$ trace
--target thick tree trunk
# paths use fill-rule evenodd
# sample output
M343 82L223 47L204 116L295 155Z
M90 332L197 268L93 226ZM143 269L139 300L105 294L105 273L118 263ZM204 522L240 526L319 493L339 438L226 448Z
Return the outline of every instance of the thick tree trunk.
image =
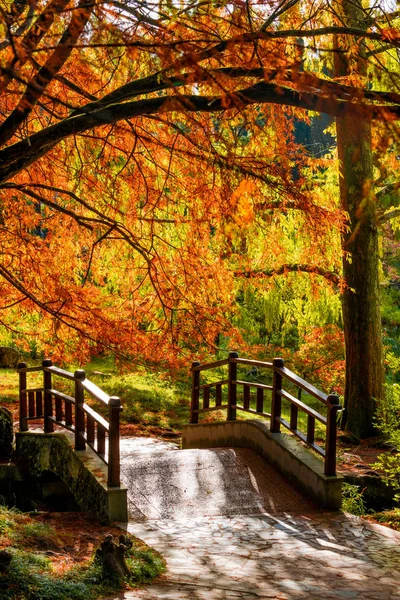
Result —
M354 115L337 119L337 133L338 155L340 163L340 197L342 209L348 213L350 230L342 235L342 247L344 252L343 265L344 277L347 285L342 297L346 355L345 415L344 420L345 428L360 438L367 438L375 433L373 422L375 403L381 399L383 383L382 342L380 306L378 233L373 188L373 172L371 142L371 122L364 118L356 118ZM343 15L348 26L362 26L364 17L359 0L343 0L342 5ZM348 75L352 66L347 54L342 52L335 56L335 76ZM359 49L357 71L363 74L362 50ZM338 39L338 45L342 51L346 49L341 46Z

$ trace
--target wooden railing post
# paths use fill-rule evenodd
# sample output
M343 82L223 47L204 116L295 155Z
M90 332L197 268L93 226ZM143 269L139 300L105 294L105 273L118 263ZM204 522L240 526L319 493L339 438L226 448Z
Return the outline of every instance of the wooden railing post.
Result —
M27 410L27 393L23 390L27 390L27 377L26 372L20 372L19 375L19 431L28 431ZM27 364L23 362L18 364L18 370L27 368Z
M86 378L84 370L76 370L74 374L75 382L75 450L85 450L86 444L83 436L85 431L85 416L83 408L84 400L84 391L80 383L82 381Z
M193 371L192 382L192 394L191 398L190 421L191 424L197 424L198 422L199 398L200 396L200 388L199 390L200 382L200 371ZM201 362L196 361L192 363L192 368L200 366Z
M120 412L122 411L120 397L111 396L109 400L109 437L108 441L109 445L108 454L108 486L113 487L120 487Z
M230 359L234 359L238 358L238 353L234 352L230 352L228 356L230 360L228 367L228 405L227 420L236 420L237 389L236 383L237 377L237 364Z
M52 389L52 373L44 370L43 372L44 402L44 433L52 433L54 430L54 423L48 418L53 416L52 399L52 394L48 391ZM44 359L42 363L43 370L44 368L52 366L52 361L49 359Z
M330 393L327 398L328 403L327 408L326 442L325 449L325 465L324 472L326 476L336 475L336 450L337 428L337 413L341 408L338 396Z
M282 374L277 373L275 369L280 369L284 368L284 363L283 359L279 358L275 358L273 361L274 374L273 375L273 385L271 407L271 412L270 431L274 433L280 433L281 423L277 420L281 415L281 397L279 393L282 389Z

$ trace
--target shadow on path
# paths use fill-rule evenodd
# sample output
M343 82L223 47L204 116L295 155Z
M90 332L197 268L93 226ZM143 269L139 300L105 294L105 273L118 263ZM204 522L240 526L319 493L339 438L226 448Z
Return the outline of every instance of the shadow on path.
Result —
M128 487L133 521L128 524L129 530L162 553L167 561L168 571L165 577L151 586L120 596L120 598L143 600L188 600L275 599L290 600L300 598L312 600L348 599L367 600L400 600L400 534L343 513L329 513L321 510L295 490L269 465L256 454L246 449L225 449L179 451L163 442L145 443L146 451L139 451L139 442L135 442L123 452L123 474Z

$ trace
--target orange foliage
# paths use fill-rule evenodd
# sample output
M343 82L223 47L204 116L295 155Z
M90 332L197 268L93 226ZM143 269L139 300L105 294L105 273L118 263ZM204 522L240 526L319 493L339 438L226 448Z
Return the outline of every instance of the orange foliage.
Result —
M299 38L316 40L323 60L329 59L331 33L347 33L337 22L334 4L308 2L203 2L186 4L72 0L40 0L36 3L2 3L0 109L4 119L0 127L0 304L0 321L22 346L33 340L55 361L86 358L104 348L133 361L151 361L167 365L185 363L189 356L213 350L218 333L240 340L229 319L235 310L235 273L242 269L279 269L286 258L280 230L282 216L293 210L300 215L298 235L309 241L300 258L315 262L320 270L333 267L324 258L327 236L344 226L334 198L318 196L319 183L310 179L310 157L293 139L293 120L307 119L306 108L336 115L358 110L380 120L383 114L399 118L399 97L376 92L372 100L363 89L332 81L305 64ZM352 34L373 48L382 41L396 46L398 37L389 29L370 29L368 33ZM323 167L325 159L313 160L313 168ZM257 249L248 250L251 240L257 240Z

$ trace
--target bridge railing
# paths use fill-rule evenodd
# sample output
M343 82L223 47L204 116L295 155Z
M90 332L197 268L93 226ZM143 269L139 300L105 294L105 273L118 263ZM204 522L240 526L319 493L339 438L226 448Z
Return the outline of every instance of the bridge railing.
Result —
M327 395L285 367L282 358L276 358L271 362L266 362L241 358L233 351L226 359L204 364L195 361L192 365L192 393L190 423L198 423L199 414L226 409L227 413L227 420L235 420L237 410L270 418L270 432L279 433L282 425L324 458L324 474L330 476L336 474L336 460L337 412L341 409L338 396L333 394ZM268 369L272 375L272 385L237 379L237 365L243 365L250 369ZM326 414L322 414L301 400L300 393L298 398L282 387L288 382L317 399ZM227 366L228 373L226 378L211 382L201 383L201 373L210 369L214 369ZM317 420L325 429L325 447L315 441L315 426ZM306 432L299 430L299 410L306 414ZM282 416L282 399L289 403L289 421ZM270 397L271 413L264 410L268 393ZM251 405L252 392L255 397L255 409Z
M109 396L96 385L87 379L84 370L77 370L73 373L53 366L51 360L44 359L41 366L29 367L24 363L18 364L19 382L19 413L20 431L29 431L29 420L44 419L44 433L52 433L55 426L61 427L74 433L75 439L74 450L85 450L87 444L108 467L108 487L120 487L120 422L121 402L119 398L114 396ZM74 382L74 395L71 396L55 389L53 377L57 377ZM27 383L27 374L38 371L43 371L43 387L28 388ZM85 393L98 403L103 406L108 414L108 419L97 412L85 401ZM108 451L106 442L108 436Z

